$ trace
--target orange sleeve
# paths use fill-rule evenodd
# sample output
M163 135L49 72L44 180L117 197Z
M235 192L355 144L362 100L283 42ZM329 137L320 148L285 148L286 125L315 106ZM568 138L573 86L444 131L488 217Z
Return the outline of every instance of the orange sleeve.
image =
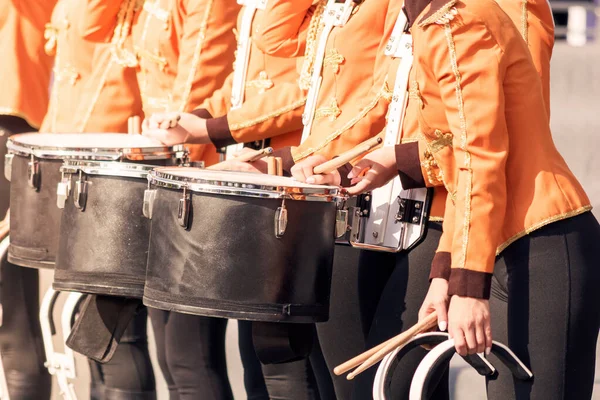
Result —
M213 92L211 96L203 101L197 109L198 110L206 110L213 118L225 116L231 108L231 98L233 79L233 71L227 77L221 87Z
M455 210L454 203L450 195L446 195L445 216L443 223L443 231L439 241L438 247L431 266L430 279L437 278L450 279L451 271L451 258L453 243L453 237L455 230L455 217L454 219Z
M235 0L221 0L217 1L201 0L180 0L180 8L183 13L183 31L179 41L179 56L177 64L177 75L172 89L174 108L182 112L189 111L197 107L216 90L222 86L232 68L236 40L233 32L239 7Z
M257 47L266 54L284 57L294 57L303 54L305 49L307 34L311 18L317 5L313 6L313 0L270 0L262 14L262 22L259 29L253 33L252 38ZM326 0L320 0L320 3L326 3Z
M119 11L124 4L132 0L87 0L84 6L81 5L74 8L78 16L75 20L78 33L84 38L91 41L102 42L106 42L110 41L113 33Z
M508 149L508 134L504 109L503 77L506 71L502 50L484 23L479 20L457 23L453 22L442 26L436 25L424 28L423 43L427 43L428 53L419 56L424 69L428 69L438 84L447 119L453 136L453 160L455 175L455 215L448 214L452 209L447 210L445 219L454 217L451 258L452 268L450 279L451 294L473 297L489 297L489 282L492 276L502 223L505 214L507 194L505 168ZM481 281L482 285L472 285L476 281Z
M245 143L277 136L302 129L302 115L306 99L306 94L296 83L284 82L277 85L263 93L253 97L244 103L240 108L230 110L225 116L207 121L207 129L213 143L218 147L236 143Z

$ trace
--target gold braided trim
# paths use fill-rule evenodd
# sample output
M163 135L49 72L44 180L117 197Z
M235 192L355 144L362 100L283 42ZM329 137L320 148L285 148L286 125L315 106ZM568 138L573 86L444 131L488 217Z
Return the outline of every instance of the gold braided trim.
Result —
M339 73L340 69L340 65L345 62L345 57L339 53L337 49L333 48L329 49L325 57L324 56L323 66L326 67L330 66L335 74Z
M11 116L18 117L26 121L31 127L38 129L40 125L41 124L35 123L24 113L15 109L8 107L0 107L0 115L7 115Z
M374 98L370 101L368 105L361 110L355 117L350 120L339 129L335 131L325 138L326 139L317 146L309 148L300 153L293 156L295 162L308 156L324 148L343 133L351 128L359 121L363 118L375 107L382 97L384 97L386 84L384 84Z
M168 22L170 11L164 9L159 6L158 2L144 2L143 6L143 10L147 12L150 15L163 22Z
M270 113L248 121L241 123L235 124L231 124L229 127L230 131L238 130L250 127L261 123L273 118L275 118L292 111L300 107L304 106L306 102L306 97L291 104L276 110Z
M453 137L452 133L442 133L442 130L436 129L434 133L438 138L428 143L428 147L432 154L436 153L443 149L443 148L448 146L452 146L453 141Z
M252 88L258 89L258 93L261 94L274 86L273 80L270 80L266 71L261 71L257 79L252 80L248 81L245 86L247 88L245 89Z
M443 6L427 18L419 23L418 26L421 27L434 23L438 23L447 18L452 19L455 14L456 16L457 10L453 8L458 0L451 0Z
M468 172L465 197L465 212L463 226L462 230L463 234L462 253L458 261L459 268L464 268L466 264L466 260L471 218L471 206L472 184L473 175L471 167L471 156L467 149L467 132L466 121L464 111L464 104L461 83L461 76L458 67L456 50L451 28L450 23L448 22L444 24L444 30L449 50L451 66L455 78L456 84L455 88L460 122L461 138L460 146L465 155L464 165Z
M528 0L521 0L521 34L525 42L528 44Z
M521 238L545 226L555 222L573 217L592 210L592 205L588 205L562 214L561 214L550 217L544 220L538 222L529 227L515 235L514 235L498 247L496 255L498 255L509 246L516 241Z
M57 82L68 82L71 86L75 85L75 84L80 77L80 75L74 67L66 66L60 69L54 69L54 76Z
M444 218L442 217L429 217L428 220L430 222L443 222L444 220Z
M299 83L299 87L303 90L308 90L310 87L311 76L316 56L317 44L317 40L324 26L322 22L322 17L328 0L321 0L318 4L311 18L311 21L308 27L304 59L300 74Z
M334 122L341 113L340 109L335 98L331 98L329 106L322 107L316 110L314 118L315 120L323 118L327 118L331 121Z
M135 54L125 48L125 42L131 31L134 16L134 12L137 4L137 0L124 0L117 15L117 24L114 30L112 39L111 40L111 51L113 58L117 64L126 67L136 67L138 63Z
M443 176L440 168L437 168L438 164L432 153L428 150L423 153L423 158L420 164L426 170L427 179L432 186L438 186L444 184Z
M151 52L150 50L144 49L137 46L134 46L135 51L139 58L142 58L152 62L158 64L160 71L164 71L168 63L165 57L160 56L157 49L155 52Z
M383 86L381 90L381 97L386 100L386 101L391 102L393 98L393 90L390 89L388 82L388 75L385 76L385 77ZM387 120L387 115L386 118Z
M419 139L415 137L410 137L412 138L403 138L400 140L400 144L412 143L420 141L419 140Z
M422 97L420 93L419 86L417 81L413 79L413 80L410 81L408 95L409 99L413 99L417 101L422 109L424 107L424 103Z
M195 48L193 61L188 76L184 90L184 95L182 96L181 103L178 108L180 112L186 111L186 107L191 95L192 88L197 69L200 64L200 59L202 52L202 48L206 35L209 19L213 10L214 0L210 0L205 10L201 23Z

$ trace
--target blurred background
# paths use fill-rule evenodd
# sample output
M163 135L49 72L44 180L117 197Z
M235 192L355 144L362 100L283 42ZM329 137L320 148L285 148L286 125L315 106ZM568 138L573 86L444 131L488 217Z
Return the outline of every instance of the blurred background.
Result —
M556 144L576 176L580 179L592 200L596 217L600 219L600 29L598 22L600 16L599 1L550 1L555 16L556 28L556 42L552 59L551 80L551 125ZM485 389L483 380L472 370L459 360L453 360L451 376L454 400L476 400L485 399ZM229 321L227 348L230 377L236 400L245 399L242 370L237 347L237 322ZM80 400L89 398L89 373L87 363L83 357L77 357L78 377L74 383ZM154 366L157 379L159 400L168 400L168 395L155 358ZM45 293L52 280L51 271L41 270L41 294ZM593 399L600 400L600 353L599 351L596 372L596 383ZM53 399L61 399L55 381ZM149 332L152 357L154 353L152 332Z

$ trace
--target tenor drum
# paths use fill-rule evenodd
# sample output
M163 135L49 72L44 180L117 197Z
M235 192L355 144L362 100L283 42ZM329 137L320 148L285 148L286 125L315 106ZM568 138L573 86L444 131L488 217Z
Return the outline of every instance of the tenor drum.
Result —
M200 315L249 320L283 322L319 322L328 320L330 285L335 235L336 202L339 188L303 184L288 178L257 174L181 168L158 168L150 173L148 177L153 193L147 206L152 222L144 298L144 304L156 308Z
M126 161L164 165L169 160L181 154L139 135L109 134L62 134L32 133L11 136L7 143L8 152L5 162L5 174L11 181L10 207L11 230L11 240L8 256L10 262L21 266L37 268L54 268L56 258L62 210L57 207L57 199L65 198L66 192L57 194L57 189L68 190L69 186L62 182L61 166L65 160L87 160L121 162ZM103 244L91 242L87 246Z

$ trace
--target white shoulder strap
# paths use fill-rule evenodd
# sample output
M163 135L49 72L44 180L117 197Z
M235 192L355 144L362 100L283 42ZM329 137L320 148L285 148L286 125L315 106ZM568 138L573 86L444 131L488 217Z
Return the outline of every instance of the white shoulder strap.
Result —
M303 132L301 142L304 142L310 134L317 104L317 100L322 81L322 71L328 39L334 27L340 27L345 25L351 16L355 4L353 0L347 0L343 1L337 0L329 0L325 10L322 16L322 23L325 25L320 34L318 41L308 95L303 115Z

